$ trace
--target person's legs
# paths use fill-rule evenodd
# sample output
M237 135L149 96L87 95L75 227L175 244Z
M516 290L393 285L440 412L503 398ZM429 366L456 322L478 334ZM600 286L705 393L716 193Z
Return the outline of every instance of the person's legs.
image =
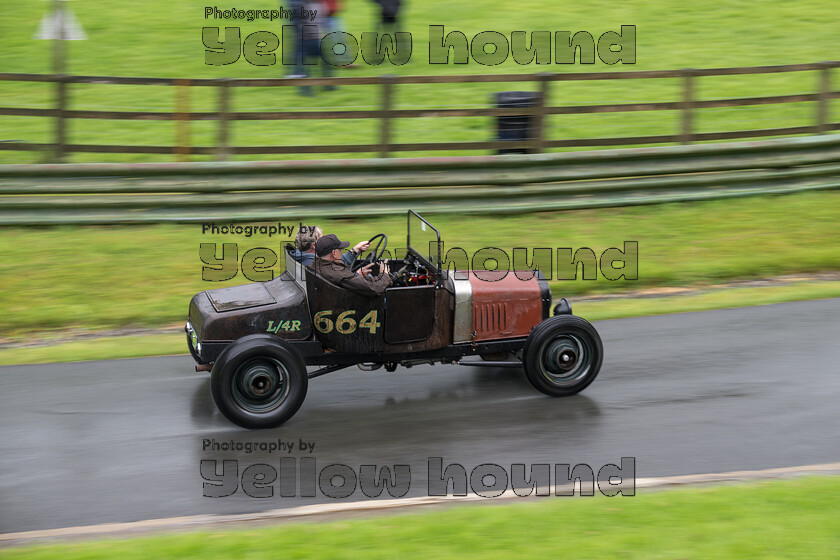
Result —
M294 67L292 73L287 77L294 78L305 77L307 73L303 63L304 55L303 51L302 36L303 31L302 27L302 23L299 18L294 18L287 27L284 23L283 33L290 27L294 27L293 40L293 44L288 44L288 40L284 33L282 48L292 47L294 56ZM289 0L289 8L292 13L299 14L303 3L299 0Z
M308 64L302 65L306 76L312 75L307 67L317 65L320 57L320 41L316 39L304 39L302 43L303 60ZM312 87L307 85L300 88L301 95L308 96L313 95Z
M325 57L321 56L320 49L319 52L319 56L323 69L323 76L327 78L332 77L333 73L333 65ZM331 91L337 89L337 86L333 85L328 85L324 87L324 91ZM334 55L332 58L333 59L337 58Z
M296 25L295 42L295 71L294 73L295 77L305 77L307 74L303 63L305 54L304 55L302 32L302 28L300 25Z

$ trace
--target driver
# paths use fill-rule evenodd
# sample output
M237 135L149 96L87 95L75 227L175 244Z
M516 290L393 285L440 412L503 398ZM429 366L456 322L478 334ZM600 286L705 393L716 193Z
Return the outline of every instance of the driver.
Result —
M314 226L301 226L295 238L295 249L289 253L293 259L305 266L311 265L315 259L315 243L323 235L320 227ZM368 241L361 241L355 245L352 249L342 255L342 260L347 264L352 266L356 259L363 251L367 250L370 244Z
M354 273L343 259L341 250L349 246L349 242L341 242L335 234L328 234L319 238L315 244L316 258L311 266L319 273L332 283L361 295L372 297L382 294L393 283L387 263L380 264L378 275L371 275L370 271L374 263L364 266Z

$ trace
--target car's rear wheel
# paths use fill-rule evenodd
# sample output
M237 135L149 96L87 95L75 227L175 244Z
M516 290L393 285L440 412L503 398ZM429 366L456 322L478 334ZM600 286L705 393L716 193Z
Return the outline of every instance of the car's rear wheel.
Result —
M596 377L600 369L603 356L603 348L601 339L594 327L584 319L573 315L558 315L545 320L534 328L525 344L523 363L527 379L537 389L546 394L553 396L565 396L578 393L588 386Z
M271 336L259 334L243 337L226 348L214 365L211 376L211 391L217 406L224 416L237 425L251 429L270 428L278 426L295 414L305 398L308 386L308 378L303 360L290 345Z

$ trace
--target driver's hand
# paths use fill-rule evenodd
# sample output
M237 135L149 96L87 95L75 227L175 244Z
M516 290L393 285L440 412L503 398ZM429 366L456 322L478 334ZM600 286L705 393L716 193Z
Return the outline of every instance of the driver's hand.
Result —
M353 251L358 254L359 253L368 249L370 245L370 241L361 241L354 246Z
M373 263L366 265L357 270L357 274L361 275L363 277L367 277L365 276L369 275L371 270L374 265L374 263Z
M380 274L390 274L390 263L382 262L380 265Z

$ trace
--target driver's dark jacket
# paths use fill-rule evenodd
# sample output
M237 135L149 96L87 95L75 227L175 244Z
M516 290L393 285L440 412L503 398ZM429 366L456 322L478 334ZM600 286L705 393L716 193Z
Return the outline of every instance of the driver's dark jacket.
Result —
M341 261L330 261L318 256L310 266L329 281L338 286L364 296L373 297L383 293L392 283L391 277L387 274L364 277L353 272L347 264Z

